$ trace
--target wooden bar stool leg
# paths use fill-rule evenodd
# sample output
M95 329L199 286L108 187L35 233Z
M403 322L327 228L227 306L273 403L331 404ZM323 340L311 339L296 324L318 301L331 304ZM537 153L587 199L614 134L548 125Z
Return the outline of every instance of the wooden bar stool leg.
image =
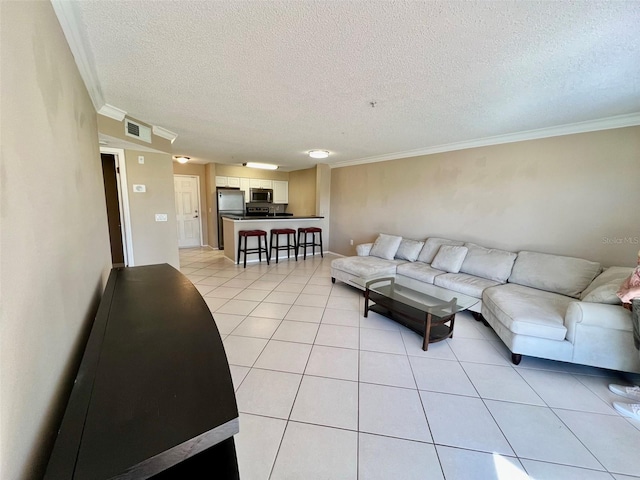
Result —
M320 232L319 235L320 240L319 244L321 249L321 258L323 258L323 245L322 236L322 232Z
M238 243L237 261L236 264L239 265L240 261L241 248L242 240L242 236L239 236Z
M248 237L243 237L245 238L244 255L244 268L246 268L247 257L248 241Z

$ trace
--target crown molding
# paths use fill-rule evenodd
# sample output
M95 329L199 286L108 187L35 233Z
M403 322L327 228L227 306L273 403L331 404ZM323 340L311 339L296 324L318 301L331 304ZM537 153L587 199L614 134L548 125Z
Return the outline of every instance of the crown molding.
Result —
M332 163L330 167L335 168L387 161L459 150L509 143L567 135L634 126L640 125L640 112L629 114L600 119L532 130L465 141L412 150Z
M174 142L178 135L179 134L177 134L162 127L156 126L152 126L152 131L154 135L164 138L168 140L172 143Z
M79 26L81 25L80 16L76 8L75 3L67 0L50 0L71 51L80 74L83 80L96 111L99 111L106 103L98 77L92 55L88 47L89 43L84 33Z
M107 117L111 118L120 122L123 121L127 113L127 112L111 105L105 103L101 108L97 110L97 113Z

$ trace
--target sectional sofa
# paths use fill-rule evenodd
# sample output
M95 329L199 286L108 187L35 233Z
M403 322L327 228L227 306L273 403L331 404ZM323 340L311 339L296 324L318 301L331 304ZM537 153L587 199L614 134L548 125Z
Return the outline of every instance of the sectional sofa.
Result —
M623 307L615 294L620 285L634 270L630 267L610 267L603 270L599 263L583 259L528 251L510 252L444 238L428 238L423 242L381 233L376 242L356 246L357 256L339 258L332 261L331 269L332 281L339 280L362 289L353 279L383 275L395 274L398 283L420 291L421 284L428 283L478 298L479 302L470 309L476 318L490 325L512 353L512 361L517 365L523 355L588 365L622 371L640 373L640 356L633 343L631 312Z

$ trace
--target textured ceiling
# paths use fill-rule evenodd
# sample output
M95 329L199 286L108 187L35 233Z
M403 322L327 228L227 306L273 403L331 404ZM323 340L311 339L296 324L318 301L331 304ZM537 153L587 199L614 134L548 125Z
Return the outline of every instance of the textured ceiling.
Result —
M290 170L314 165L304 153L313 148L331 150L329 164L536 129L640 112L640 2L548 1L443 2L375 1L281 1L82 1L74 3L80 28L106 102L144 121L178 133L173 152L220 163L255 161L277 163Z

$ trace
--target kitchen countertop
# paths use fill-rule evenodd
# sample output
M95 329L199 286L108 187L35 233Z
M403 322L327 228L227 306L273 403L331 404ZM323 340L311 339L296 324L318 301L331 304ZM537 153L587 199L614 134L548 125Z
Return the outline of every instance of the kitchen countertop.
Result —
M281 216L250 216L230 215L226 214L221 217L226 218L233 220L239 221L262 220L270 220L268 221L277 220L306 220L323 219L323 216Z

